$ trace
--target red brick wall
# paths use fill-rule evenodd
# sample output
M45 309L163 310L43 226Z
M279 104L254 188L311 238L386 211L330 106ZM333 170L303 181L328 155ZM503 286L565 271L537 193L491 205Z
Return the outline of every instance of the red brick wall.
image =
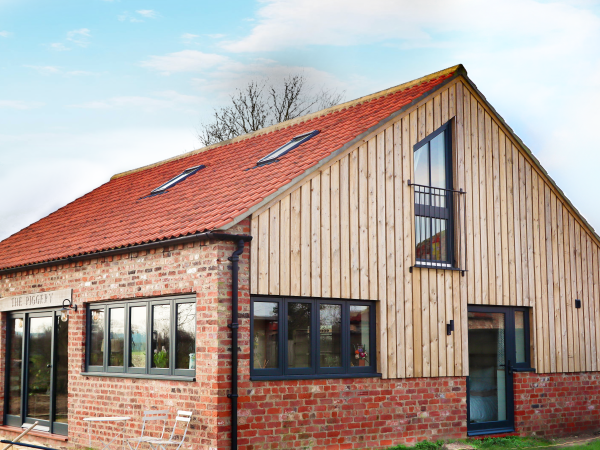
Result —
M87 445L87 425L81 420L85 417L100 415L128 415L132 417L128 432L131 437L139 436L142 411L150 408L169 409L174 413L177 409L186 409L195 412L186 448L207 449L217 448L223 422L220 416L228 416L222 410L227 406L222 397L227 394L223 382L230 378L228 369L230 356L227 346L229 331L226 326L230 316L231 276L231 264L227 259L235 249L235 244L227 242L197 242L176 247L157 248L146 252L132 253L0 276L0 293L2 297L49 290L72 288L74 302L81 308L75 313L71 313L69 321L69 448L80 448ZM197 318L196 345L197 355L196 382L169 381L85 376L79 374L84 370L85 318L84 303L100 301L151 297L195 292L197 300ZM0 345L0 386L4 386L4 371L6 314L2 314L0 326L3 334ZM241 260L240 283L248 293L248 244ZM231 233L249 234L249 223L245 221L230 230ZM29 441L63 448L62 443L33 438ZM3 436L14 437L14 432L0 431Z
M239 438L239 450L309 448L313 450L324 449L381 449L400 443L412 443L426 439L430 440L464 438L466 431L466 408L465 379L460 377L422 378L399 380L385 380L374 378L255 382L245 381L240 385Z
M584 432L600 430L600 373L595 373L534 374L528 373L518 373L514 375L515 385L515 412L516 430L523 435L552 436L564 436Z

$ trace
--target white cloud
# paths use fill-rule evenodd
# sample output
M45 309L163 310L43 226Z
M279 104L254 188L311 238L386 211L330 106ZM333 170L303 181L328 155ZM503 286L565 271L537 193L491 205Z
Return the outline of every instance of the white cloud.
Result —
M25 110L37 108L44 106L44 103L40 102L33 101L11 100L0 100L0 108L10 108L14 109Z
M181 38L184 43L189 43L187 44L194 42L195 39L199 37L199 35L189 33L185 33L181 35Z
M136 13L137 13L143 17L148 18L155 18L157 17L157 13L153 10L137 10Z
M216 54L205 53L194 50L186 50L161 56L152 56L147 60L141 63L142 66L156 70L164 74L168 75L172 73L183 72L201 72L229 62L229 58Z
M43 75L57 74L62 72L61 71L58 67L54 66L46 66L28 65L24 65L24 67L30 68L35 70L39 73Z
M7 38L12 36L13 34L12 32L6 31L0 31L0 37Z
M67 47L62 43L53 43L49 44L49 46L52 50L59 51L67 51L71 49Z
M140 23L144 22L143 20L131 15L129 12L126 11L121 14L117 16L118 20L121 21L128 21L134 23Z
M257 22L249 35L239 40L224 44L228 50L243 52L272 51L294 46L321 45L349 46L358 44L363 45L390 39L402 40L409 45L420 46L430 43L436 46L440 41L433 35L453 32L456 38L463 37L465 32L477 32L480 39L501 37L504 42L522 38L534 39L548 34L576 30L576 23L587 27L591 23L585 12L567 4L538 2L533 0L508 0L500 2L482 4L481 0L458 0L454 2L435 0L372 0L366 9L363 0L263 0L263 6L259 9Z
M90 30L86 28L82 28L80 29L74 30L67 32L67 40L81 47L87 47L89 44L89 39L88 39L91 35Z
M154 93L153 97L145 96L119 96L110 98L106 100L86 102L80 104L70 105L70 107L88 109L107 109L130 108L146 112L152 112L161 111L165 109L174 109L186 111L192 113L196 113L201 101L200 97L181 94L175 91L169 90Z
M212 39L221 39L225 37L227 35L223 34L208 34L206 35Z

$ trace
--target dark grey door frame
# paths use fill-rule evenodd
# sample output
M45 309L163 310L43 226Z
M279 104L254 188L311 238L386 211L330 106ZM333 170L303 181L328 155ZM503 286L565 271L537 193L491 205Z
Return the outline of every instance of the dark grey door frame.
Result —
M467 429L468 435L474 435L493 434L505 432L511 432L515 430L514 415L514 386L513 373L516 371L533 371L530 367L530 353L529 308L524 307L491 306L475 305L468 305L468 312L500 313L504 314L505 338L505 359L504 363L506 380L505 386L506 404L506 420L490 422L470 423L470 377L467 377ZM515 321L515 311L524 311L525 349L525 363L516 363Z

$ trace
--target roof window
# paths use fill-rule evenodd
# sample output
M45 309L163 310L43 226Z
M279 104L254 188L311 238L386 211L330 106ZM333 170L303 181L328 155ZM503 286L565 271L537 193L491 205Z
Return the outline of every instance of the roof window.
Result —
M293 138L287 143L277 149L257 162L257 165L264 165L272 162L276 160L280 157L284 155L288 152L297 147L319 133L318 129L313 131L299 135Z
M167 182L158 187L151 192L151 194L157 194L162 193L171 187L182 181L205 167L204 165L200 165L189 168L185 170L181 173Z

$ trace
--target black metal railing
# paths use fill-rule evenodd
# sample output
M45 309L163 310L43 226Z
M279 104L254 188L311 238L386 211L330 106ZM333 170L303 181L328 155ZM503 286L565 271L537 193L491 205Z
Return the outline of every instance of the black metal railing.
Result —
M6 444L10 444L14 446L20 446L24 447L37 449L42 450L58 450L53 448L42 446L30 444L19 442L2 439L1 441L0 439L0 443Z
M414 188L415 240L415 266L424 267L435 267L455 270L459 270L464 274L466 270L465 231L466 216L465 205L465 191L461 190L446 189L432 186L413 184L409 179L408 184Z

